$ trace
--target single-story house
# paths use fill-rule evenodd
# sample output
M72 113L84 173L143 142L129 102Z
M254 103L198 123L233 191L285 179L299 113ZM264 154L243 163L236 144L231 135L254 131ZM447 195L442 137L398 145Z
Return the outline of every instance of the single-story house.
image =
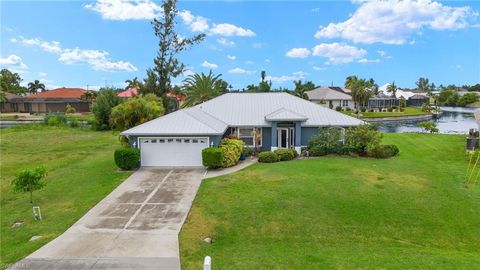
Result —
M0 112L3 113L10 113L24 111L24 103L22 100L23 97L12 93L6 92L4 92L5 94L6 101L2 102L0 102Z
M399 106L399 99L391 96L392 95L387 95L382 92L384 91L380 91L378 94L371 97L370 98L367 105L367 108L372 109L380 109L378 110L384 109L390 107L394 107Z
M138 96L138 87L132 87L118 93L117 96L123 98L128 98L136 96Z
M84 94L88 91L80 88L58 88L55 89L28 96L21 99L24 103L24 110L20 112L35 113L58 112L65 112L66 107L68 104L75 108L76 112L90 112L90 105L91 101L84 99Z
M345 91L346 89L338 87L320 87L315 89L308 91L306 93L309 99L314 102L322 105L329 108L334 109L338 107L354 109L354 104L353 99L349 93Z
M132 146L140 148L142 166L202 166L201 150L207 147L219 145L221 139L232 134L244 141L246 146L253 147L264 150L275 150L279 148L293 148L299 153L302 146L306 146L311 136L317 133L319 127L334 127L343 128L363 124L361 120L343 114L290 94L280 93L228 93L195 106L173 112L120 133L129 137Z
M423 105L425 103L430 103L430 99L428 96L420 94L415 94L407 99L407 106L419 107Z

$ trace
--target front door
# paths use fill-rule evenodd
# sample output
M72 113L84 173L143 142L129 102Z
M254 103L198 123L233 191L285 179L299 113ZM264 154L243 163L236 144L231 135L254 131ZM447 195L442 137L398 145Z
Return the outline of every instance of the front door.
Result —
M293 146L294 130L293 128L277 128L278 142L278 148L288 148L292 146Z

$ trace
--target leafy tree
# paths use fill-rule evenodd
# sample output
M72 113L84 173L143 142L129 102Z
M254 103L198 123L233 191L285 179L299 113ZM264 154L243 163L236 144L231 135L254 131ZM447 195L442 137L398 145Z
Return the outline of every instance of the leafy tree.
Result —
M117 97L117 93L114 89L108 88L100 89L94 102L92 106L92 111L95 117L96 122L95 123L95 128L98 130L105 130L109 128L110 121L110 115L113 108L121 103L121 98Z
M93 101L96 97L96 93L95 93L92 91L86 91L86 92L82 94L81 99L88 101Z
M463 107L475 102L479 101L479 95L476 93L468 93L459 98L458 103L459 106L463 106Z
M6 95L4 91L0 90L0 102L7 102L8 100L6 97Z
M344 83L345 88L350 89L352 89L355 82L356 83L358 80L358 78L359 77L351 75L353 76L349 76L346 78L345 85Z
M137 87L139 88L141 84L141 83L138 79L137 77L136 77L131 80L129 79L124 82L127 83L127 88L132 88Z
M309 91L316 88L316 87L313 82L309 81L308 81L303 84L301 80L297 80L299 81L294 81L295 88L293 92L294 95L304 99L308 99L308 94L307 96L306 91Z
M421 122L416 125L422 128L427 132L434 133L438 133L439 131L439 130L436 125L436 123L429 121L424 121L426 122Z
M398 89L397 86L396 86L394 81L389 85L387 87L387 92L392 94L392 97L396 98L396 93Z
M164 114L165 110L162 103L161 98L153 94L148 94L144 96L130 98L125 102L114 107L112 110L109 121L110 121L110 125L113 129L122 130L128 129L151 120L156 118Z
M201 103L216 97L221 94L218 82L221 74L214 76L211 70L207 76L203 73L199 74L194 74L187 77L183 82L183 87L186 98L183 104L183 107L190 107Z
M0 72L0 91L8 92L13 94L22 95L26 93L27 89L24 87L20 85L20 84L22 80L19 74L17 73L12 73L10 70L6 69L2 69Z
M261 80L258 86L253 84L249 85L246 87L248 92L270 92L271 90L272 85L271 81L267 81L266 78L266 72L267 71L263 70L261 72Z
M201 42L205 38L205 34L199 34L189 38L178 35L175 28L176 24L176 17L178 13L176 6L177 0L165 0L162 4L162 15L159 19L155 18L152 22L154 32L159 41L159 47L156 58L154 59L155 67L147 70L147 78L145 82L145 86L142 93L153 93L162 98L165 107L169 110L169 99L165 98L166 94L171 88L171 79L176 77L184 72L185 66L178 58L179 53L188 49L193 45Z
M41 90L41 92L45 92L45 85L38 80L36 80L33 82L28 83L28 88L29 93L34 94L38 92L38 90Z
M458 102L460 97L456 90L450 89L445 89L439 92L438 101L440 105L455 106L456 106Z
M480 83L479 83L471 86L465 85L466 86L462 86L466 89L468 90L466 91L471 91L480 92Z
M416 82L417 90L421 91L422 92L430 92L430 88L431 90L429 83L429 79L425 77L420 77Z
M220 78L217 78L219 79L215 82L216 86L219 90L221 94L227 93L229 92L229 88L232 88L232 86L230 85L224 80Z
M46 176L46 171L43 166L39 166L32 170L27 169L20 172L16 176L12 181L13 190L16 192L30 192L30 203L34 204L33 203L33 191L42 189L46 185L46 181L43 181Z

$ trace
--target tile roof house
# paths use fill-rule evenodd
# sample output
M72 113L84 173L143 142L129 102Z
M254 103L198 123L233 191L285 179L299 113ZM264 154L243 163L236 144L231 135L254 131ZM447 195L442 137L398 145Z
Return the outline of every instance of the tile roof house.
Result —
M317 133L319 127L335 127L342 128L363 124L361 120L354 118L292 95L287 93L228 93L193 107L179 110L132 128L121 133L129 137L133 146L141 148L141 166L202 166L201 150L209 146L217 146L223 137L233 134L244 142L248 146L264 150L274 150L280 148L293 148L300 152L301 147L307 145L311 136Z
M118 93L117 96L123 98L128 98L136 96L138 96L138 87L132 87Z
M338 87L331 87L319 87L310 91L307 91L306 93L309 99L314 102L323 105L329 108L334 109L337 107L354 109L354 104L349 89Z
M87 90L80 88L58 88L55 89L28 96L22 98L21 101L24 102L24 110L21 112L35 113L58 112L65 112L65 109L68 104L75 108L76 112L90 112L90 105L91 101L86 100L83 98Z

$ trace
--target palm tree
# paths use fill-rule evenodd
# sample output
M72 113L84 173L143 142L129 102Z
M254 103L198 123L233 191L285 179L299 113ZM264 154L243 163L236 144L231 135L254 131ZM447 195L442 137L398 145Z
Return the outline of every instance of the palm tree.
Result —
M126 84L127 82L127 88L129 88L140 87L140 83L141 84L137 77L136 77L131 80L130 79L125 81Z
M372 94L372 91L368 88L369 84L366 80L362 79L357 79L352 81L351 88L351 92L352 98L354 102L357 113L358 115L358 105L365 106Z
M221 74L214 76L211 70L208 75L203 74L205 73L189 75L183 82L183 87L186 97L182 107L190 107L201 103L216 97L221 94L218 84L216 82L220 79Z
M296 81L294 80L295 89L294 90L293 94L298 97L309 100L308 99L308 95L306 94L306 90L307 90L305 85L303 84L302 84L301 80Z
M392 94L392 97L396 98L396 93L398 89L397 86L396 86L394 81L389 85L387 87L387 92Z
M88 101L93 101L95 98L95 94L91 91L87 91L82 94L81 99Z
M349 76L346 78L345 85L344 83L345 88L350 89L352 89L354 85L358 80L358 77L356 76Z
M38 80L36 80L33 82L28 83L28 91L32 94L34 94L38 92L38 89L40 89L42 93L43 92L45 91L45 85Z

